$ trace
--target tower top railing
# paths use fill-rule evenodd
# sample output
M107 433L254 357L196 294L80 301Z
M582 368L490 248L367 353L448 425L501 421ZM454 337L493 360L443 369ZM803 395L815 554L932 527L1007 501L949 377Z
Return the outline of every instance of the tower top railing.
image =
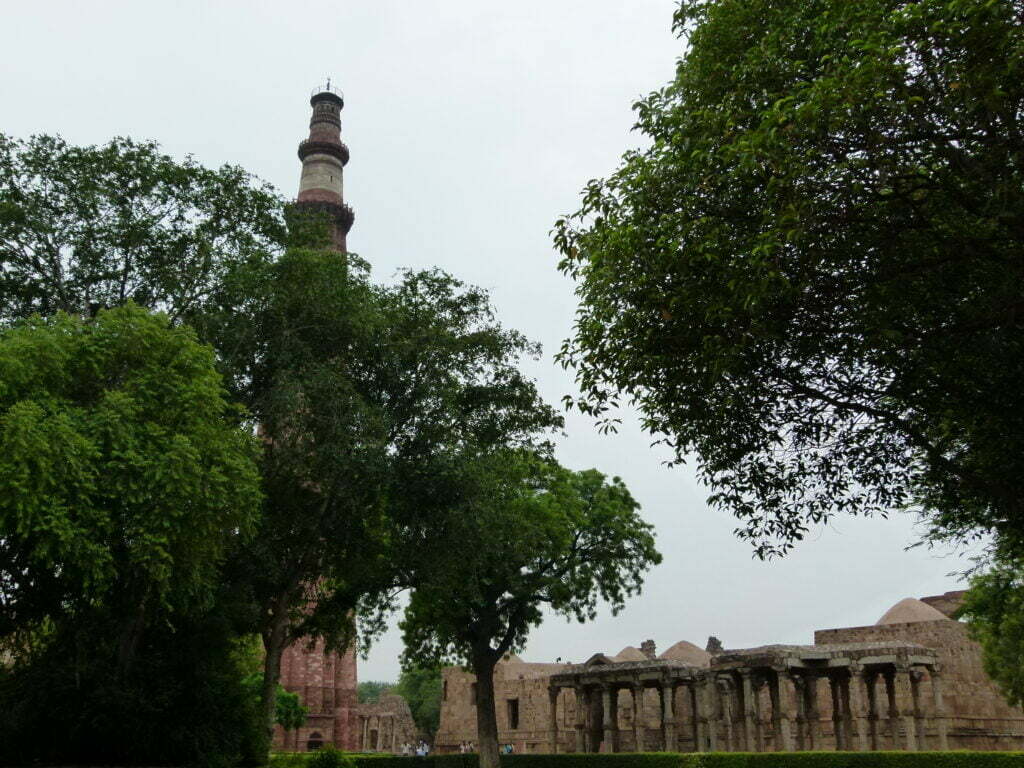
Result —
M343 100L343 92L337 87L332 85L329 77L324 84L317 87L312 90L310 95L313 97L323 93L329 93L337 96Z

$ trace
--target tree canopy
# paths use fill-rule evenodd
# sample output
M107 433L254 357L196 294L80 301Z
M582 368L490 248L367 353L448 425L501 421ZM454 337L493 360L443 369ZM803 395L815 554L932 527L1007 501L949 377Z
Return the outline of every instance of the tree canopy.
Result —
M156 143L117 138L103 146L73 147L57 136L36 136L24 141L0 135L0 321L37 313L47 317L58 311L85 315L100 307L115 307L131 300L144 307L166 311L175 320L201 306L226 273L235 267L279 249L285 238L282 200L272 189L235 166L207 170L189 158L179 162L161 153Z
M14 662L12 669L0 668L0 701L6 714L0 727L0 761L100 762L233 761L260 750L255 708L241 685L231 597L223 591L218 567L234 544L253 530L260 502L255 442L240 410L228 402L211 348L198 343L191 329L171 326L168 319L130 304L84 319L60 313L46 319L32 317L0 332L0 654Z
M360 681L357 686L357 698L360 703L369 703L378 701L382 693L394 690L397 684L392 682L369 680L367 681Z
M33 318L0 333L0 624L0 637L44 624L73 621L77 612L102 604L123 622L122 664L129 663L135 635L144 619L168 610L188 611L208 606L217 587L217 567L232 542L253 529L260 499L255 442L242 423L242 412L229 404L210 348L199 344L191 330L169 327L167 318L130 305L102 312L89 322L60 313L49 319Z
M378 598L386 605L401 581L390 543L398 530L424 518L423 499L433 496L444 478L438 474L439 457L454 455L459 445L517 444L560 423L557 415L539 401L534 385L517 370L518 358L535 350L522 336L495 323L487 294L438 271L407 273L389 288L371 283L366 265L353 255L293 247L273 264L238 271L225 285L227 312L208 312L195 320L205 337L216 339L235 394L251 411L265 437L261 468L265 501L259 533L232 558L233 576L251 592L268 656L264 692L266 724L271 725L281 650L292 642L323 640L328 648L342 648L354 641L354 615L361 602ZM372 614L364 614L363 634L373 634ZM247 298L235 301L232 290Z
M1014 706L1024 705L1024 669L1020 661L1024 653L1024 568L1019 560L997 556L988 568L973 577L958 616L967 622L971 637L981 645L983 665L986 673L997 684L1009 703Z
M445 662L466 663L477 676L477 722L482 766L497 766L498 758L493 683L493 667L505 655L522 649L531 628L541 623L545 609L582 622L594 618L600 601L608 602L613 613L621 609L627 597L640 591L645 572L660 561L650 526L639 517L637 504L618 477L610 481L597 471L571 472L533 451L498 450L474 460L464 479L462 495L450 498L447 511L431 514L430 525L403 559L412 593L401 626L405 643L403 664L430 666Z
M636 103L637 129L651 141L647 149L628 152L614 174L587 185L579 212L556 223L562 270L576 279L580 304L573 336L560 351L562 363L575 368L582 395L575 404L613 428L617 404L636 404L648 429L673 447L678 461L695 454L700 475L713 488L712 503L732 512L762 557L785 552L814 524L838 513L881 514L916 504L932 517L932 535L961 537L988 530L1017 540L1023 534L1024 418L1019 382L1024 374L1024 217L1024 132L1024 28L1021 2L859 0L683 0L675 15L675 29L688 44L671 83Z

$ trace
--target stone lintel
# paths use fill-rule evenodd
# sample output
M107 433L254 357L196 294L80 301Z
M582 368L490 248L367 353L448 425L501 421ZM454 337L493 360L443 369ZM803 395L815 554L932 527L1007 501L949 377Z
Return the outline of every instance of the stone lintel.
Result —
M863 665L894 665L898 663L899 659L897 655L886 655L882 656L864 656L857 660Z

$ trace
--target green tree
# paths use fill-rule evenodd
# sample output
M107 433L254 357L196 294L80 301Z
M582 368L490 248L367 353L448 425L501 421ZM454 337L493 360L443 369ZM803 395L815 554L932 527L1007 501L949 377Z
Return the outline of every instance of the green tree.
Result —
M427 734L431 743L439 727L442 690L442 681L441 668L437 666L422 667L408 666L402 670L395 692L403 697L409 705L414 722L418 730Z
M157 144L118 138L102 146L77 147L66 144L59 136L37 136L23 142L0 134L0 320L61 311L85 315L100 307L115 307L131 300L142 306L166 311L174 321L202 306L229 270L277 250L284 243L283 202L272 190L237 167L226 166L214 172L189 159L179 162L161 153Z
M260 501L255 442L242 424L242 413L229 404L210 348L199 344L191 330L169 327L167 318L130 306L102 312L89 322L60 313L48 321L36 317L0 334L0 579L0 637L52 623L73 622L77 613L101 603L119 621L119 671L125 671L146 621L166 610L188 611L210 605L217 586L217 566L229 545L253 527Z
M252 532L260 501L256 443L241 411L229 404L211 349L198 343L192 330L170 327L168 319L130 304L84 319L60 313L49 319L33 317L0 332L0 645L13 656L14 666L0 678L0 701L6 714L0 732L3 759L204 761L239 758L256 718L241 689L232 636L232 601L221 589L218 566L233 543ZM52 733L51 722L63 724L54 738L39 740L38 733ZM230 733L210 727L219 716Z
M618 477L609 482L598 471L571 472L530 452L496 451L473 462L461 497L452 497L446 515L432 514L429 529L421 532L405 559L412 593L401 625L405 641L404 664L426 666L449 662L466 663L476 676L476 711L481 767L495 768L499 761L493 682L494 666L503 656L522 649L530 629L543 621L543 608L583 622L594 618L600 600L610 603L613 613L621 609L627 597L640 591L644 572L660 561L649 526L637 515L638 506Z
M674 449L678 462L693 454L715 505L732 511L761 556L785 552L814 524L837 513L880 514L915 504L931 516L933 537L963 537L990 530L1019 545L1024 535L1024 410L1019 382L1024 374L1024 189L1023 185L1024 33L1021 2L847 0L683 0L675 16L675 29L689 43L671 84L636 103L637 127L651 142L649 149L628 152L615 174L587 185L580 211L555 225L562 270L576 279L580 306L573 335L561 350L560 361L575 368L582 395L576 405L613 426L618 403L637 405L647 428Z
M382 681L360 681L357 686L357 698L360 703L366 703L375 702L379 700L381 694L395 689L396 684Z
M971 637L982 646L984 670L998 686L1010 704L1016 706L1024 705L1024 666L1020 665L1024 653L1024 569L1019 560L997 555L988 568L972 577L964 602L958 612L958 617L966 621Z
M263 700L265 723L271 728L282 652L291 643L321 641L329 648L344 648L355 639L354 615L360 612L363 632L373 634L373 612L356 611L362 603L378 595L386 605L399 577L389 547L396 527L423 516L417 499L430 495L441 480L432 470L437 455L447 455L460 443L515 443L560 423L557 414L539 402L534 385L515 368L520 355L535 350L522 336L495 323L487 295L439 272L408 273L392 288L373 284L357 256L294 247L274 264L240 272L223 289L249 298L224 300L224 307L247 307L197 319L206 337L220 340L225 369L231 372L232 390L253 414L266 438L261 471L265 501L260 532L233 557L232 578L251 592L256 620L266 649Z

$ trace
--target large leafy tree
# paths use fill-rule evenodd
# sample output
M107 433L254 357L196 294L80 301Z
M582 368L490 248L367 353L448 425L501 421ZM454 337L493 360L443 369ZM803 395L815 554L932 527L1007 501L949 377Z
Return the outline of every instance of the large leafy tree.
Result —
M355 635L353 618L360 603L378 597L386 604L401 578L390 556L395 531L424 515L419 499L430 495L441 480L432 470L437 455L449 455L459 444L513 444L560 423L556 414L539 402L534 386L516 368L519 356L534 349L521 335L495 323L487 295L439 272L408 273L390 288L370 283L365 266L355 256L295 247L272 266L239 272L224 287L248 297L245 301L225 300L224 305L246 310L204 315L199 326L210 338L220 339L224 365L232 374L232 389L255 416L265 437L261 475L266 499L260 531L233 559L233 573L250 590L266 652L263 695L265 723L271 727L283 649L294 642L322 642L329 648L346 647Z
M733 512L762 557L787 551L812 525L836 513L881 514L916 503L932 517L932 535L962 537L989 530L1018 545L1024 540L1024 410L1019 383L1024 373L1024 131L1024 6L1019 2L858 0L684 0L675 14L676 29L689 45L670 84L636 103L637 127L651 142L646 150L628 152L614 175L588 184L580 211L555 226L562 270L578 280L579 313L560 359L577 370L582 409L614 421L616 404L633 402L651 432L664 437L680 461L693 454L715 504Z
M541 623L545 608L582 622L594 618L600 601L607 601L615 613L628 596L640 591L644 573L660 560L650 528L638 515L638 506L618 477L609 481L595 470L574 473L531 451L495 451L465 463L460 462L461 493L449 497L447 509L431 515L429 530L423 532L402 560L412 592L402 625L406 649L403 658L406 665L434 665L444 662L465 663L476 675L476 711L481 766L493 768L499 763L493 682L494 665L505 655L522 649L531 628Z
M47 319L33 317L0 332L0 653L15 663L0 675L0 702L6 714L0 732L0 760L103 761L213 761L237 758L251 746L256 711L247 701L234 660L231 596L221 590L218 566L236 541L252 532L260 501L256 443L238 408L229 404L211 348L198 343L193 332L130 304L86 319L61 313Z
M265 256L283 243L282 200L269 188L235 166L207 169L188 159L179 162L163 154L155 143L118 138L102 146L77 147L53 136L37 136L25 141L0 135L0 320L37 313L47 317L59 310L74 314L87 314L99 307L114 307L131 300L142 306L164 310L175 320L201 306L230 268Z
M0 571L0 637L54 623L73 623L77 613L103 605L119 626L119 671L125 672L145 623L167 610L190 610L210 605L217 586L217 567L231 543L253 528L260 501L255 442L241 422L241 413L229 404L210 348L199 344L190 329L169 327L167 318L128 306L101 312L89 322L61 313L50 319L32 318L0 334Z

